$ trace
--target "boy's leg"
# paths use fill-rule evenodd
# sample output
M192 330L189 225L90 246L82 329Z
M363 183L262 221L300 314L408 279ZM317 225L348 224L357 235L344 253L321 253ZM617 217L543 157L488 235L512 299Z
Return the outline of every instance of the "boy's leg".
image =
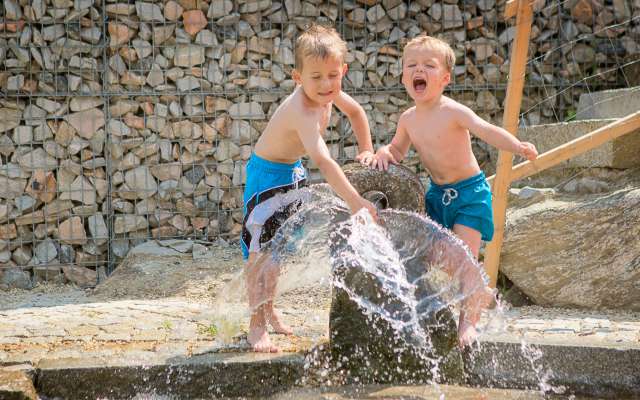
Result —
M280 271L280 266L271 259L263 265L263 272L265 292L265 319L273 328L276 333L289 335L293 333L292 329L282 321L280 315L274 310L274 301L277 284Z
M462 291L465 297L463 301L458 327L459 341L461 346L467 345L473 342L478 335L475 326L479 320L482 310L488 307L493 300L493 292L486 286L481 274L477 268L464 268L460 277ZM454 233L469 247L475 259L477 260L481 242L481 232L467 226L459 224L454 224L453 229Z
M271 343L266 327L265 304L266 295L264 278L262 276L263 263L271 258L263 253L250 253L245 273L246 273L247 292L251 316L249 325L248 342L253 346L253 350L257 352L277 352L278 348Z
M473 255L476 260L478 259L479 251L481 243L481 232L477 231L477 230L467 226L459 224L455 224L453 227L453 231L470 249Z

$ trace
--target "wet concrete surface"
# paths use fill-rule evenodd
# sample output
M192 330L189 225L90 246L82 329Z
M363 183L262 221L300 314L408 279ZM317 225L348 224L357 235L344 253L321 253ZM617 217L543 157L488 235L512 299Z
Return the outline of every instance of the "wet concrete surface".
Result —
M247 320L222 321L213 311L211 299L191 291L172 292L173 296L147 299L117 292L109 296L72 295L62 292L46 301L30 301L25 293L13 303L4 298L0 311L0 366L27 364L31 366L39 394L49 397L56 395L63 399L131 398L135 393L152 390L169 395L182 393L184 398L199 398L199 390L211 397L218 393L241 396L267 396L296 387L305 373L305 354L327 343L331 291L325 287L294 289L277 300L285 321L293 326L294 336L271 335L282 352L273 354L250 353L246 341ZM587 394L611 398L640 397L640 375L637 368L640 357L640 314L625 312L596 312L529 307L508 309L502 318L494 319L481 336L480 343L470 354L474 360L468 362L469 382L482 386L540 389L540 382L556 387L564 386L565 393ZM237 267L211 269L211 276L233 274L241 269L240 255L236 254L226 260ZM391 395L365 398L403 398L420 399L419 395ZM215 280L198 275L201 283ZM171 265L171 255L161 258ZM524 348L530 357L522 357ZM531 347L521 345L524 339Z

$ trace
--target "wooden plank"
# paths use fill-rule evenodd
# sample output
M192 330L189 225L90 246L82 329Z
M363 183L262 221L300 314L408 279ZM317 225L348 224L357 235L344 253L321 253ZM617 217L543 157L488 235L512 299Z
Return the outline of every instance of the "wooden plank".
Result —
M516 22L516 35L514 40L510 58L510 66L509 75L503 120L503 125L506 130L515 135L517 134L519 116L525 77L527 57L533 16L532 7L530 1L517 1L518 6ZM485 253L484 266L489 277L491 287L495 287L497 279L500 253L503 240L508 190L510 182L510 175L514 154L500 150L498 159L496 178L492 189L493 199L494 238L487 246Z
M569 159L591 150L607 142L616 138L640 129L640 111L638 111L582 136L546 152L542 154L534 161L527 161L519 164L512 169L510 175L511 182L522 179L549 168ZM488 178L490 182L495 179L495 175Z
M518 1L520 0L508 0L505 5L504 15L504 19L506 20L511 18L516 15L518 8Z

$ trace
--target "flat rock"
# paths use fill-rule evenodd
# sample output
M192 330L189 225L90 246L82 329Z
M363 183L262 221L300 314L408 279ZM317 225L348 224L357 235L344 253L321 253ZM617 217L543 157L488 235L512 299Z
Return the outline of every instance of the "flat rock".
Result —
M65 119L77 132L80 136L86 139L91 139L96 132L105 125L105 120L104 113L101 109L93 108L87 110L71 114L65 117Z
M613 309L640 310L640 292L637 288L637 283L640 278L640 227L637 223L640 217L640 190L637 185L624 189L597 195L590 195L564 200L557 198L540 202L521 209L509 211L500 267L502 272L536 304L547 306L594 309Z
M39 398L36 392L32 379L23 371L16 371L0 369L0 398L10 400L36 400Z

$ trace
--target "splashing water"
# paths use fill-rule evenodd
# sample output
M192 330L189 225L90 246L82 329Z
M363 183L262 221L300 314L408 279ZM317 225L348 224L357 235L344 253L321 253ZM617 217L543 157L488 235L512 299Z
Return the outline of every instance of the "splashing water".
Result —
M482 299L486 294L487 276L460 240L427 218L414 213L391 210L380 210L378 224L363 210L351 217L345 204L324 184L295 191L302 203L297 213L287 220L263 249L270 262L264 264L278 267L278 280L275 296L308 286L332 286L334 293L331 322L332 342L350 343L341 349L342 355L332 352L329 363L325 356L307 360L309 365L321 366L323 375L333 374L355 362L356 370L363 368L367 371L352 374L352 381L403 382L444 382L454 369L461 371L461 356L456 341L456 317L461 312L460 305ZM219 338L227 342L237 334L243 320L248 319L245 297L244 277L238 275L218 296L216 313L225 328L219 331ZM348 303L361 315L366 323L341 326L334 321L356 314L342 314L335 308ZM549 373L536 366L537 359L531 351L524 351L539 376L541 392L558 391L548 384ZM503 308L499 303L481 329L504 325ZM259 296L259 304L269 301L274 294L264 291ZM256 271L260 275L271 273L264 268ZM371 340L380 342L371 346Z

